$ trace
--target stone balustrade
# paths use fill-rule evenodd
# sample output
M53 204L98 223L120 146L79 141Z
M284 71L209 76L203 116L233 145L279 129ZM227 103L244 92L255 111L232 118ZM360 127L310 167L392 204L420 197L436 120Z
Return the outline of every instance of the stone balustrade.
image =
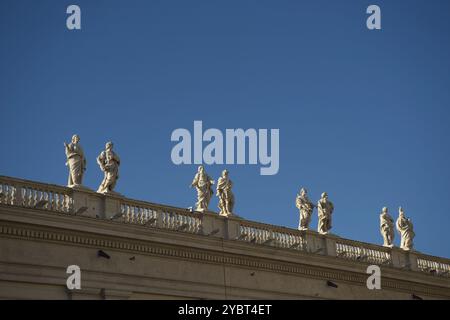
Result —
M448 259L444 259L436 257L422 255L417 258L417 266L420 271L427 272L434 275L450 277L450 262Z
M385 264L392 265L392 259L390 249L384 247L371 245L363 243L359 243L354 241L350 241L342 239L339 239L336 243L336 257L347 259L359 261L364 261L372 264L376 264L381 265Z
M244 221L240 223L239 230L240 234L237 240L245 241L251 243L272 245L271 246L282 248L298 250L306 250L306 244L305 233L297 230L261 224L262 223L255 223L248 221Z
M124 222L128 223L132 223L152 226L156 226L157 219L158 215L158 211L153 207L147 205L143 205L137 204L127 201L121 203L120 212L121 213L120 217Z
M36 208L65 213L70 213L73 209L73 199L71 196L71 189L59 186L39 183L24 180L1 176L0 179L0 204L4 204L32 208Z
M265 246L287 250L291 252L300 251L307 253L330 256L340 259L351 260L359 263L383 265L388 267L411 270L437 276L450 277L450 259L440 258L422 254L416 251L407 252L397 248L387 248L382 246L346 239L333 235L322 235L314 231L301 231L294 229L246 220L236 217L227 218L211 212L201 213L174 207L126 198L119 195L108 195L100 194L88 189L75 189L3 176L0 176L0 206L16 206L53 212L117 221L127 224L131 224L147 228L155 228L202 235L237 241L251 245Z
M127 200L121 202L121 214L119 218L123 221L129 223L142 224L142 225L192 233L198 233L201 231L202 223L201 217L197 214L186 210L153 204L152 203L134 202L127 199Z

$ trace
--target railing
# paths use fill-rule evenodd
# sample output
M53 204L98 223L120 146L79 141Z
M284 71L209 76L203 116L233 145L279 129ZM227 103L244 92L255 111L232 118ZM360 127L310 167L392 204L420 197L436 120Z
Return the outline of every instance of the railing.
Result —
M434 275L450 277L450 263L448 262L446 263L438 260L441 260L438 258L430 257L424 258L426 257L418 257L417 260L417 266L420 271L426 272Z
M388 250L390 249L357 242L340 239L336 241L336 256L340 258L358 261L362 261L375 264L392 264L392 259L391 254Z
M303 233L297 230L255 223L248 221L240 222L238 240L259 244L270 245L276 247L289 249L302 250L306 250L306 241Z
M120 218L125 222L130 223L141 224L149 226L191 233L201 233L202 221L200 214L176 208L172 208L148 203L127 200L121 203L121 214Z
M33 208L43 209L56 212L69 213L73 211L73 199L70 194L70 189L58 186L54 186L47 184L36 183L29 181L16 179L5 177L0 177L0 204L3 204Z
M133 204L130 202L121 203L121 217L124 222L153 226L156 226L157 218L157 210L149 206L143 205Z

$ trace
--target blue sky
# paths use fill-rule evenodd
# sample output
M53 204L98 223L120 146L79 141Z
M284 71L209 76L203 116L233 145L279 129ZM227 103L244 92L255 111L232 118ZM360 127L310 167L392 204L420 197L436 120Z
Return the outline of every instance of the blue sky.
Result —
M95 161L105 142L111 139L122 161L117 191L131 198L186 207L195 204L195 190L189 188L197 165L173 165L170 155L174 143L170 141L171 132L179 127L193 130L193 120L202 120L205 129L250 128L280 129L280 172L274 176L261 176L256 165L213 165L205 168L215 180L226 167L235 185L236 212L247 219L296 228L298 223L295 196L301 186L306 187L315 202L325 190L335 205L333 232L342 237L380 244L379 213L385 205L396 219L399 205L414 222L416 234L415 245L419 251L450 258L450 168L449 122L450 116L450 1L234 1L99 1L31 1L3 0L0 4L0 103L1 111L0 142L3 151L0 160L0 174L59 184L68 182L63 143L78 132L88 160L85 184L96 190L103 176ZM71 4L80 5L82 14L82 31L69 31L66 27L66 7ZM371 3L381 6L382 31L369 31L366 27L366 9ZM318 217L315 210L311 226L316 230ZM209 207L217 212L217 201L214 197Z

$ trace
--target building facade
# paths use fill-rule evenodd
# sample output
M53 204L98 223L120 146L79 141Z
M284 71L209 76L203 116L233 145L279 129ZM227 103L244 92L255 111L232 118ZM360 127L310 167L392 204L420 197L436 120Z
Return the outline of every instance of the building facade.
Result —
M255 222L232 216L225 217L209 212L201 213L174 207L129 199L118 194L107 195L84 189L71 188L8 177L0 176L0 299L450 299L450 260L420 253L354 241L331 235L322 235L314 231L303 231ZM367 288L369 265L378 265L381 271L381 290ZM67 268L74 265L80 268L81 288L69 290L66 283L69 275Z

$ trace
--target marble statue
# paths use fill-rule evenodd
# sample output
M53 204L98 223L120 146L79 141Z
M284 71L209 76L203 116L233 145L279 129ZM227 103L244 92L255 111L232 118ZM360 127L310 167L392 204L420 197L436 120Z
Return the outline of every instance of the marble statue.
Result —
M301 230L308 230L311 218L312 213L315 206L314 205L309 199L307 195L307 191L305 188L301 188L300 193L297 195L296 200L296 206L299 210L300 217L299 220L299 224L298 229Z
M65 149L65 153L67 158L66 166L69 166L68 187L74 187L81 186L84 172L86 169L86 161L82 147L79 143L80 139L78 135L76 134L72 136L71 143L68 144L64 142Z
M232 181L229 179L227 170L224 170L221 177L218 180L216 194L219 198L219 202L218 206L220 210L220 215L228 216L233 214L234 200L234 196L231 190L232 188Z
M104 173L104 178L102 182L97 191L97 192L102 193L114 193L114 189L116 184L119 177L118 170L119 172L120 159L118 155L113 152L113 142L107 142L105 148L105 150L101 152L101 153L97 158L97 162Z
M413 225L411 220L404 215L404 211L402 207L399 207L399 215L396 224L397 229L401 237L401 241L400 248L404 250L408 251L413 249L413 239L415 236L415 234L413 230Z
M203 212L208 210L209 203L213 194L212 186L216 182L210 178L205 171L203 166L199 166L198 171L195 176L191 184L191 187L195 187L197 191L196 211Z
M334 208L333 203L328 200L328 196L326 192L322 193L321 198L318 202L317 209L318 207L318 216L319 220L318 225L318 232L321 234L328 234L329 231L332 227L331 221L331 216L333 212Z
M387 207L383 207L382 211L380 215L380 231L382 235L384 242L383 246L392 248L394 246L393 242L394 238L394 222L393 218L389 215Z

